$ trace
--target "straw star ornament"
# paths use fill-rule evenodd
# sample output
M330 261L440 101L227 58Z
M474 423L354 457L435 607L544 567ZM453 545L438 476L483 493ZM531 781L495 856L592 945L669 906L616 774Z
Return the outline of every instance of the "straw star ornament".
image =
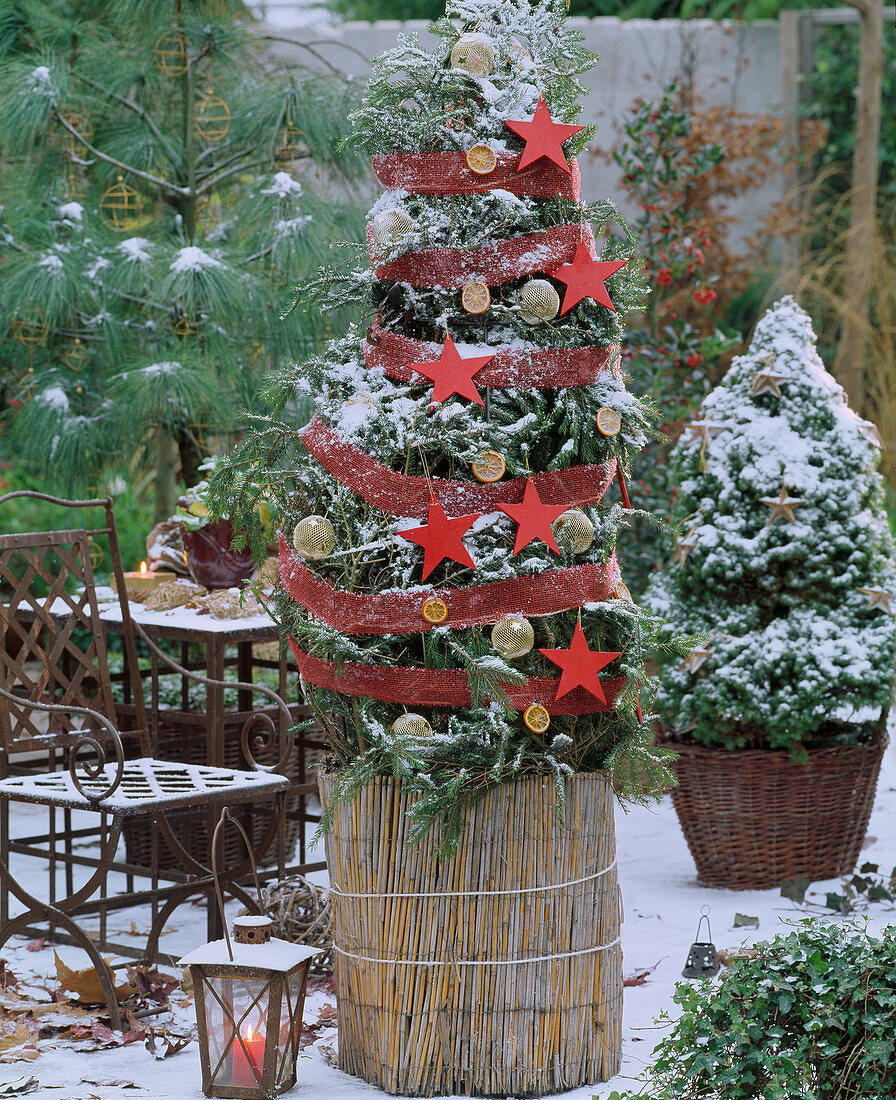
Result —
M773 524L779 518L786 518L789 523L796 524L796 519L793 513L794 508L805 502L803 498L789 497L787 488L783 484L778 498L759 498L762 504L772 509L771 514L765 526Z
M889 603L894 596L878 585L855 590L868 598L867 610L871 610L879 608L891 615L895 614L894 613Z

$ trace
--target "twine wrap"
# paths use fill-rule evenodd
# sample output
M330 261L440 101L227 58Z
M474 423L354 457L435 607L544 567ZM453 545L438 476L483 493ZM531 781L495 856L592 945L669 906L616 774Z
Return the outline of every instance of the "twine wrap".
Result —
M487 484L476 482L407 476L392 470L354 446L318 417L314 417L299 434L303 444L329 474L369 503L394 516L426 520L430 503L434 499L451 515L495 512L500 504L512 504L522 502L526 479L520 478ZM616 460L612 459L605 464L577 466L531 475L543 503L573 506L599 503L616 474Z
M334 776L320 774L321 804L335 816L325 841L332 886L337 993L340 1009L340 1068L390 1092L405 1095L539 1096L606 1079L618 1071L620 1057L622 981L619 937L621 917L615 859L612 787L604 774L577 774L564 781L565 807L561 820L554 811L555 792L548 776L529 776L494 787L462 812L460 841L455 855L440 864L434 857L439 838L434 829L411 847L405 842L413 821L414 797L399 780L378 775L349 801L335 805Z
M464 587L442 589L422 587L415 591L396 591L371 595L339 590L313 572L281 536L279 564L281 583L286 593L297 603L323 622L349 634L418 633L438 625L459 628L491 623L522 608L531 616L547 615L610 598L621 577L614 555L606 564L588 563L574 567L551 570L545 573ZM429 598L441 599L448 607L448 616L440 625L427 622L421 614L422 603Z
M467 675L464 671L420 668L399 668L370 665L347 661L337 662L311 656L299 648L294 639L289 640L302 680L307 683L344 694L375 698L385 702L431 706L470 707L472 700ZM525 685L501 684L513 708L522 711L535 701L553 715L567 715L605 712L613 709L615 700L627 682L625 676L601 681L607 702L602 703L584 688L578 687L555 701L560 679L530 678Z
M544 198L566 198L578 201L581 194L581 178L576 158L569 158L570 174L566 173L543 158L520 171L516 169L521 159L521 153L499 153L495 170L485 175L478 175L469 168L465 153L455 152L420 154L402 153L374 156L372 160L373 171L385 188L420 194L479 193L501 189L516 195L528 195Z
M490 388L560 388L593 384L604 370L614 367L619 355L619 344L606 347L590 347L569 349L541 348L525 350L499 349L492 358L474 377L475 386ZM362 344L367 368L381 368L388 377L408 383L421 384L421 375L409 367L411 363L437 361L442 353L442 345L430 342L422 342L384 330L377 321L371 328L370 337Z
M378 279L409 283L415 287L461 289L472 279L494 286L537 272L549 273L561 265L572 263L578 242L584 239L594 257L595 244L591 227L577 224L570 224L551 228L545 231L494 242L472 251L444 247L416 250L377 266L377 256L383 252L376 244L372 227L367 230L368 249Z

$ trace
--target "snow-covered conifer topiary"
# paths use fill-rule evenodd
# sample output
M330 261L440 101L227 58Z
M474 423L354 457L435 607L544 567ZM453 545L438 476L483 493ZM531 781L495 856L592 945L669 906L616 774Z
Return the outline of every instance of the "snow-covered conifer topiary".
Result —
M673 560L651 586L646 602L683 632L708 634L709 642L663 670L658 707L669 727L700 742L734 748L749 746L791 749L863 741L877 730L891 697L896 631L896 567L878 463L877 429L849 410L844 393L820 360L810 319L790 296L776 303L760 320L747 354L736 358L722 383L705 399L700 417L683 434L673 453L674 480L681 486L674 517L682 530Z

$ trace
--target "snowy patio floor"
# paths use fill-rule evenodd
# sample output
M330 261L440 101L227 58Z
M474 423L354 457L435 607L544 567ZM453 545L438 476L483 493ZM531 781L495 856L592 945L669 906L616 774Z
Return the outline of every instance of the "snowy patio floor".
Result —
M623 931L624 972L627 977L649 969L645 983L625 988L623 1072L611 1081L562 1093L564 1100L604 1099L613 1089L637 1084L664 1029L653 1021L663 1009L675 1015L672 994L695 933L701 906L709 905L715 946L731 951L754 941L773 937L788 919L800 918L804 910L772 891L731 892L700 887L668 795L658 807L618 813L619 871L625 907ZM197 1100L201 1097L199 1060L195 1041L180 1052L159 1061L139 1043L115 1049L82 1053L69 1044L43 1050L35 1061L0 1064L0 1097L5 1083L34 1076L39 1084L28 1096L64 1100ZM322 1025L316 1042L303 1051L298 1066L299 1085L288 1096L318 1100L387 1095L331 1067L326 1052L336 1046L335 1029ZM877 863L887 875L896 861L896 747L891 745L886 754L862 859ZM24 940L14 940L0 951L14 975L38 985L56 984L53 946L30 952ZM172 931L165 937L165 949L176 957L204 938L204 914L186 907L175 914ZM186 1001L165 1018L179 1031L188 1032L193 1019L193 1008ZM306 1005L306 1023L315 1025L332 999L318 991ZM892 921L893 912L874 905L868 912L871 932ZM812 884L807 900L823 901L827 890L838 890L838 882ZM71 968L83 965L83 954L74 948L60 947L59 954ZM758 929L732 927L736 912L760 918ZM127 913L115 918L115 927L128 927L133 914ZM830 912L827 919L844 919Z

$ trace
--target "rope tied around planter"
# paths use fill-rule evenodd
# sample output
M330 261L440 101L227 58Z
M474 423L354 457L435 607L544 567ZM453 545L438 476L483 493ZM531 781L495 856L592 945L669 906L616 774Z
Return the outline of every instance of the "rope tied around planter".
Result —
M359 961L409 966L486 966L519 965L576 957L608 950L621 942L621 936L617 936L613 941L580 950L519 959L461 960L450 958L422 960L416 959L392 959L359 955L347 952L334 944L333 948L339 955Z

